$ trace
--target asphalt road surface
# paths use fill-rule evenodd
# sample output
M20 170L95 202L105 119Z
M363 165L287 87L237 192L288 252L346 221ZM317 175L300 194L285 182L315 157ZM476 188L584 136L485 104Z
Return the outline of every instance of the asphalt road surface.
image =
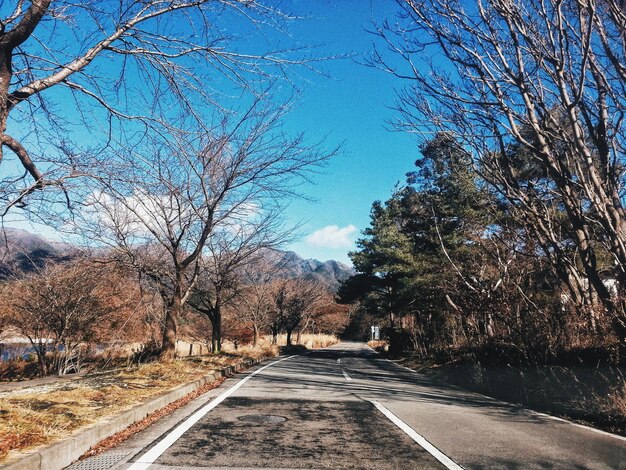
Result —
M626 439L577 425L434 382L418 374L381 358L362 343L342 343L331 348L275 360L227 380L223 385L175 412L135 436L118 448L71 466L71 470L86 470L111 468L128 469L280 468L303 469L319 468L408 469L450 468L481 469L509 468L514 469L626 469Z

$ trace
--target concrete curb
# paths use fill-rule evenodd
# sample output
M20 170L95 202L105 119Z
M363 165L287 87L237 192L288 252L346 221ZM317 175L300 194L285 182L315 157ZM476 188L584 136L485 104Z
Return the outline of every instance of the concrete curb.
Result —
M236 372L244 370L253 365L262 362L256 359L247 359L235 365L211 373L193 382L182 385L148 402L89 426L63 440L37 450L26 452L15 459L0 466L4 470L60 470L70 465L91 448L104 439L125 429L132 424L147 417L154 412L185 396L204 385L220 378L232 375Z

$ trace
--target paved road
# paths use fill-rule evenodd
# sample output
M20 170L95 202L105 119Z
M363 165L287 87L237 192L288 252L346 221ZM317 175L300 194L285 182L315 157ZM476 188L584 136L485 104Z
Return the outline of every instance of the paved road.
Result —
M71 467L75 470L101 468L139 469L256 468L330 468L413 469L446 468L487 469L501 468L626 469L626 440L495 401L483 396L440 385L381 358L361 343L341 343L335 347L281 360L228 380L221 386L132 438L119 448ZM171 433L188 428L178 439ZM188 421L195 411L195 424Z

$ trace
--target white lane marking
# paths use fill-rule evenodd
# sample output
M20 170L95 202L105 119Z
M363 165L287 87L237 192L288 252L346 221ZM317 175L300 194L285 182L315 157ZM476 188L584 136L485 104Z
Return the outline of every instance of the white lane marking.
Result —
M616 439L621 440L626 442L626 437L615 434L585 425L573 422L569 420L533 410L525 407L520 407L529 413L544 417L545 418L564 423L598 434ZM480 396L494 403L511 407L520 408L519 404L516 404L504 401L473 391L451 384L442 381L442 385L464 392ZM385 358L382 359L408 371L418 375L423 375L415 370ZM370 350L379 355L381 354L367 345L366 345Z
M580 428L599 434L609 437L624 441L626 442L626 437L618 435L605 431L588 426L581 424L569 421L565 419L547 414L530 410L533 413L540 416L553 420L569 424L576 427ZM505 402L499 402L511 406L516 406Z
M346 371L342 369L343 376L345 377L347 381L351 381L352 379L347 373Z
M238 389L255 375L271 366L296 356L293 355L273 362L253 372L195 412L166 436L150 450L142 455L139 459L128 468L128 470L145 470L183 435L187 431L210 411L231 395Z
M457 464L430 443L423 437L396 416L381 404L375 401L371 401L372 404L392 422L403 431L412 439L423 448L447 468L451 470L463 470L463 468Z

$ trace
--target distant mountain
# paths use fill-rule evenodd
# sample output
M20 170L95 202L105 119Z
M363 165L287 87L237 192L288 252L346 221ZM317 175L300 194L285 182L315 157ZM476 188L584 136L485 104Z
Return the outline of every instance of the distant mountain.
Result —
M69 245L62 243L48 240L40 236L21 229L11 228L0 229L0 278L5 278L20 272L31 272L41 267L47 262L60 262L71 258L77 249Z
M6 228L0 231L0 279L22 272L31 272L49 262L61 262L69 260L79 252L79 248L72 245L48 240L40 236L21 229ZM275 277L280 279L303 278L317 281L335 291L341 282L354 274L354 270L350 267L337 261L331 260L323 262L315 259L304 259L292 251L273 250L265 249L260 254L260 258L271 266Z
M303 278L316 281L327 286L333 290L336 291L342 281L354 275L354 269L336 260L321 261L314 259L304 259L292 251L272 250L264 250L261 254L261 259L275 267L275 277L280 279Z

